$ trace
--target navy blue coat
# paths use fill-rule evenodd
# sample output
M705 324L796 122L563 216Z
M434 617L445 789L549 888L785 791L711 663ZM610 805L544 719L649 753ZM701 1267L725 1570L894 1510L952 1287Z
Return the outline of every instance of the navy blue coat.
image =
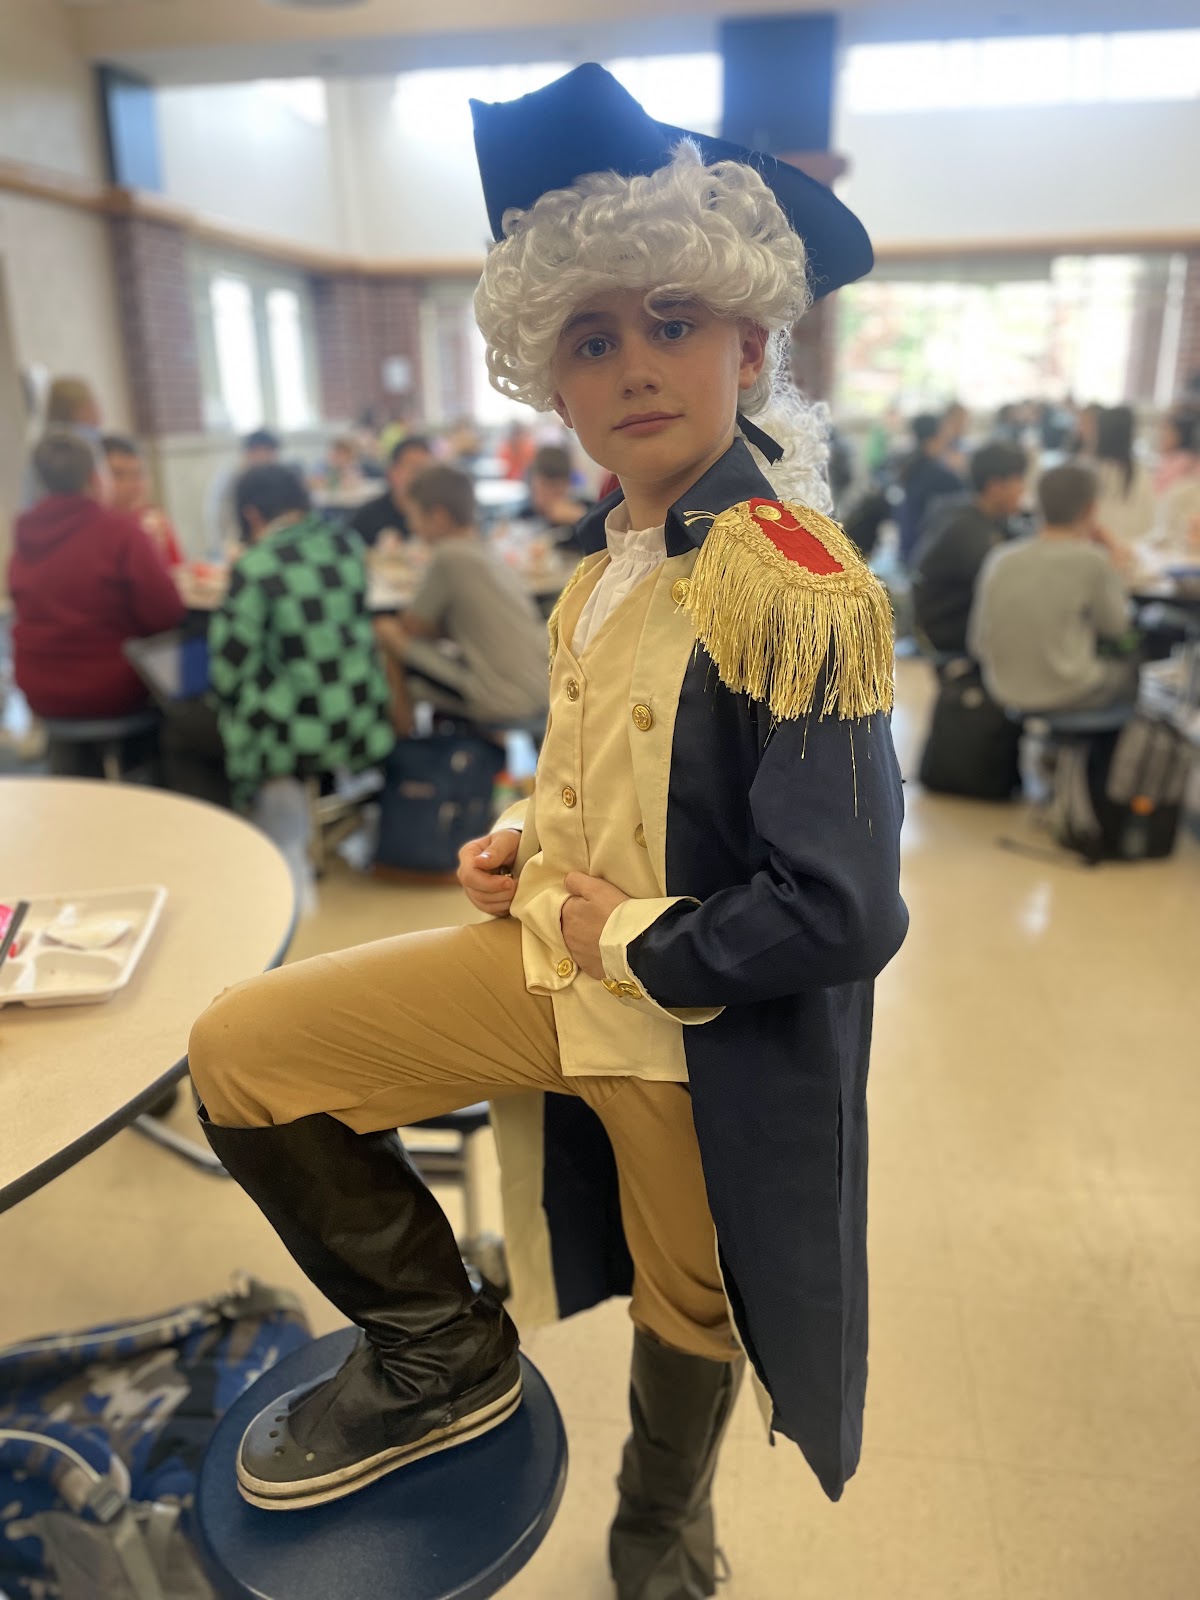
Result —
M698 645L688 666L674 726L667 812L665 893L700 901L674 907L630 945L630 965L646 991L665 1007L727 1007L713 1022L683 1030L695 1124L729 1300L743 1345L774 1403L773 1428L797 1442L829 1497L837 1499L859 1459L867 1364L867 1084L874 978L898 950L908 925L898 883L902 788L886 714L851 722L831 717L775 723L765 705L723 687L710 656ZM595 1116L574 1097L546 1097L544 1192L559 1308L563 1315L629 1289L631 1268L622 1237L612 1152ZM710 522L685 519L689 512L717 513L773 491L740 440L670 511L665 527L669 557L701 544ZM604 520L620 495L595 508L579 529L585 555L604 549Z

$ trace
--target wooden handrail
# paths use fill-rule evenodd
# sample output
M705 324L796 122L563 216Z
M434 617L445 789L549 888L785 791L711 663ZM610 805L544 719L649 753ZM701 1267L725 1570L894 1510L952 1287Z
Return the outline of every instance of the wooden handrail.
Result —
M100 215L139 217L181 228L196 240L253 255L321 276L355 275L370 278L477 278L483 267L483 256L439 259L369 258L259 234L197 213L161 195L80 178L30 164L0 159L0 190ZM1106 233L877 242L874 251L880 264L1026 255L1136 254L1200 250L1200 229Z

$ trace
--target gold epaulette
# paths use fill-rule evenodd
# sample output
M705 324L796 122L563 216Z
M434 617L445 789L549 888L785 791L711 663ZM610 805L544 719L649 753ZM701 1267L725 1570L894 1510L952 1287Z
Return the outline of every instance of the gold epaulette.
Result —
M888 595L841 528L822 514L804 506L753 498L716 516L697 557L685 606L694 619L696 632L726 687L764 702L778 720L794 720L816 711L852 720L891 709L893 698L893 619Z

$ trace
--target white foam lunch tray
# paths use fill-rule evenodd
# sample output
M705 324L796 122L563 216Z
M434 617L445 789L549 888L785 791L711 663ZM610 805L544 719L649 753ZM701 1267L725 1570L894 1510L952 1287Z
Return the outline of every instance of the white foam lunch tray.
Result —
M0 1006L17 1003L31 1007L102 1003L109 1000L128 983L156 927L168 892L163 885L151 885L100 891L21 897L4 890L4 902L15 905L17 898L29 898L29 909L16 940L21 954L8 957L0 968ZM76 950L47 941L46 931L66 907L74 907L79 918L104 917L128 922L131 926L119 941L104 949Z

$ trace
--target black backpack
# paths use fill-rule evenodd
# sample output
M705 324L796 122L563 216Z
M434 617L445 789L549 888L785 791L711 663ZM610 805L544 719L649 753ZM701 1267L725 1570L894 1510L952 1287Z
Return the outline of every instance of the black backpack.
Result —
M1166 719L1136 715L1118 731L1066 746L1056 760L1050 822L1058 843L1081 854L1087 861L1159 859L1173 853L1193 750L1178 729Z
M920 760L919 779L924 787L934 792L993 801L1009 801L1021 786L1019 759L1021 729L986 692L977 664L964 657L951 661L943 670L929 734Z
M380 796L380 827L375 866L400 872L450 874L458 867L458 851L465 842L488 833L493 819L492 791L505 763L505 750L480 735L454 732L400 740L386 763L384 788Z

